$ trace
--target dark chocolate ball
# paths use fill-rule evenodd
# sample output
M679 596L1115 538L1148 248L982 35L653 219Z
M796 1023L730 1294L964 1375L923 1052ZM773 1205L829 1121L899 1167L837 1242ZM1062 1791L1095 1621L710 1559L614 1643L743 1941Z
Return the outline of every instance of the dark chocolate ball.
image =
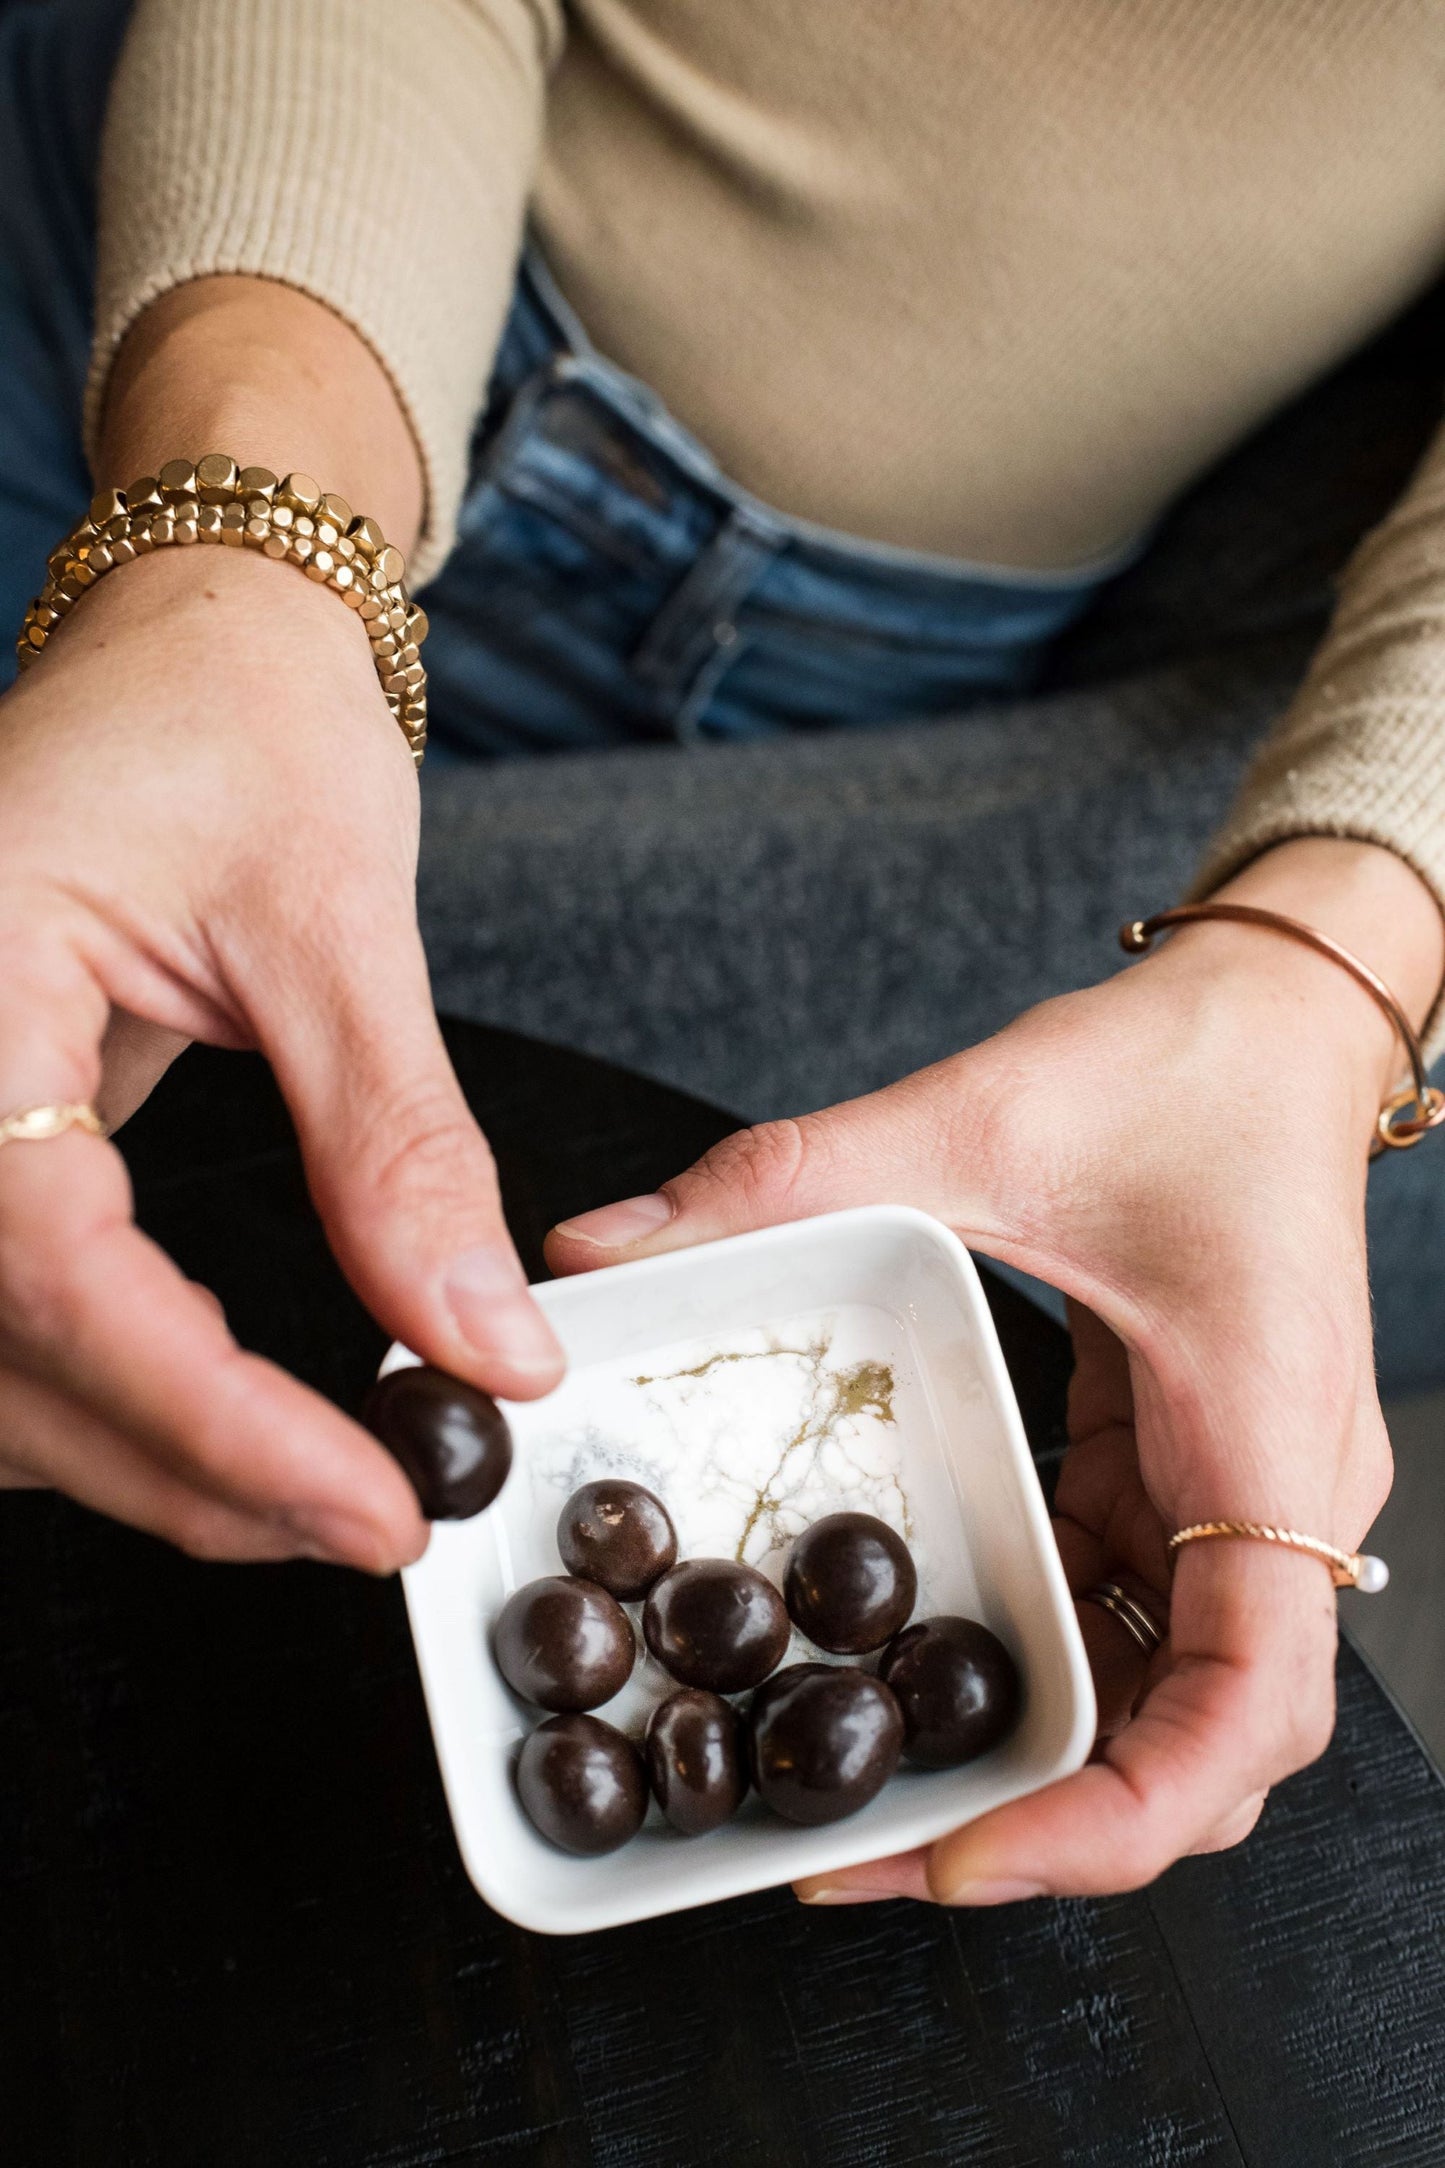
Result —
M917 1572L904 1541L878 1517L847 1510L829 1515L804 1530L792 1547L784 1583L785 1600L793 1621L816 1645L833 1653L859 1655L880 1648L909 1620L917 1594Z
M947 1768L969 1760L997 1744L1013 1726L1022 1701L1021 1684L1014 1661L1000 1640L982 1623L958 1616L940 1615L917 1622L896 1636L880 1661L880 1674L896 1694L903 1715L906 1759L927 1768Z
M648 1649L680 1683L724 1694L744 1691L760 1684L780 1662L789 1641L789 1618L779 1592L756 1569L729 1559L695 1559L674 1566L655 1583L648 1596L642 1621Z
M493 1399L482 1390L429 1365L398 1368L376 1382L364 1403L361 1419L400 1464L414 1488L428 1520L461 1519L475 1515L491 1504L504 1484L511 1468L512 1440L506 1421Z
M518 1694L550 1710L573 1712L593 1708L611 1699L629 1679L637 1651L631 1623L613 1596L589 1581L560 1575L541 1578L518 1588L507 1600L496 1621L493 1640L495 1658L505 1680Z
M636 1748L618 1729L595 1716L570 1712L543 1720L523 1742L516 1769L517 1791L524 1810L536 1828L552 1843L573 1854L598 1855L615 1850L636 1834L645 1816L648 1796L643 1762Z
M856 1813L876 1795L897 1767L903 1742L903 1720L895 1695L878 1679L856 1668L799 1663L776 1674L756 1693L747 1716L750 1774L761 1798L772 1811L796 1823L816 1826Z
M557 1542L562 1561L569 1572L595 1581L623 1601L639 1600L677 1557L677 1537L673 1523L661 1501L642 1485L619 1479L602 1479L585 1485L574 1494L563 1509L557 1525Z
M646 1732L645 1753L653 1793L668 1823L687 1836L701 1835L717 1827L735 1812L747 1789L747 1776L738 1716L732 1706L717 1695L700 1689L682 1688L654 1709Z

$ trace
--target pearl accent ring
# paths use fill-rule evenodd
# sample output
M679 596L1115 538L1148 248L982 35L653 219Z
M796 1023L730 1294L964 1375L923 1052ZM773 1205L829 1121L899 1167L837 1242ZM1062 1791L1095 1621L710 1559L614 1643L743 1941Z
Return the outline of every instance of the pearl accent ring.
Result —
M1212 1538L1235 1537L1265 1541L1316 1557L1330 1569L1336 1588L1352 1587L1366 1594L1379 1593L1389 1582L1389 1568L1383 1559L1369 1554L1349 1553L1323 1540L1292 1529L1241 1521L1217 1521L1191 1525L1174 1533L1166 1546L1171 1555L1188 1542Z

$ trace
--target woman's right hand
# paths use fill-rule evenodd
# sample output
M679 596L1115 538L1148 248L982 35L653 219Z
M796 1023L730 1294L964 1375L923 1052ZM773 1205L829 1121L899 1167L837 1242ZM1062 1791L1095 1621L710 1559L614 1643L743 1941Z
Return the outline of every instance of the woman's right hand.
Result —
M419 800L409 751L382 698L362 630L333 594L245 551L160 551L96 586L0 709L0 1116L40 1103L94 1100L112 1125L126 1118L186 1040L260 1049L272 1063L299 1132L309 1184L339 1262L379 1323L435 1363L509 1397L535 1397L557 1382L561 1351L529 1295L502 1218L492 1161L451 1072L433 1014L413 903ZM315 1556L385 1572L420 1554L427 1534L410 1486L380 1445L318 1396L233 1342L217 1306L134 1227L126 1170L114 1146L74 1129L54 1140L0 1148L0 1484L50 1486L211 1559Z

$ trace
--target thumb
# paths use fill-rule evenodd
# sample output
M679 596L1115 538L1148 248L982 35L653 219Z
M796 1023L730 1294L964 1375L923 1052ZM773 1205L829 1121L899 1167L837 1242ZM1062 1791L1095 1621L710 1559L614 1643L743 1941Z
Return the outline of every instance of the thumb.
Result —
M990 1158L960 1131L983 1122L967 1091L942 1076L952 1063L919 1073L890 1088L802 1118L772 1121L731 1135L651 1196L634 1197L561 1223L547 1237L546 1256L554 1272L571 1274L629 1257L655 1254L790 1220L876 1202L916 1205L980 1240L997 1230L989 1197L959 1179L959 1168L988 1166Z
M376 1320L427 1360L506 1398L533 1398L553 1388L564 1370L560 1346L530 1294L503 1216L494 1161L457 1083L437 1026L420 941L412 923L345 944L348 958L328 985L303 991L281 1030L262 1039L296 1123L312 1194L339 1264Z

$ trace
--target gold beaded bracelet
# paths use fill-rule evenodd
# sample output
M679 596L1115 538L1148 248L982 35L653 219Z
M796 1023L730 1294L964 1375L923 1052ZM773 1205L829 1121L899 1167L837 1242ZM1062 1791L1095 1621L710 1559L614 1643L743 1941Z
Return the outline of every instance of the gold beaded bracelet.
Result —
M16 650L21 668L32 666L87 588L113 569L157 548L201 542L251 549L297 566L312 580L335 590L366 626L381 687L419 767L423 756L427 725L426 676L418 654L428 628L425 613L407 596L403 554L387 543L375 520L353 513L347 501L298 472L281 479L263 467L240 468L228 455L210 454L196 462L177 458L124 490L104 489L92 501L87 515L49 556L47 584L26 611Z

